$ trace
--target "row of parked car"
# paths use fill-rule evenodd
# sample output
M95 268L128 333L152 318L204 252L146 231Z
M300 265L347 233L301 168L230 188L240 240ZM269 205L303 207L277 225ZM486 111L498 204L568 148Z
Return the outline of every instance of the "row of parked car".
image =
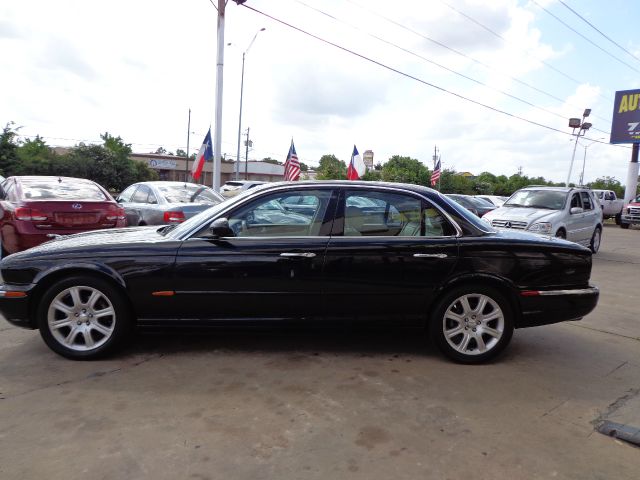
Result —
M128 187L114 199L103 187L90 180L64 177L16 176L4 180L0 185L0 242L3 256L33 247L58 236L92 230L134 226L177 224L231 197L264 183L256 181L229 181L217 192L207 186L182 182L159 181L137 183ZM474 196L451 194L447 196L498 229L512 229L568 239L589 247L594 252L598 251L601 239L603 218L614 216L624 229L634 222L640 223L640 205L630 204L624 214L615 201L615 193L607 191L592 191L586 188L539 187L532 186L520 190L509 198L489 195ZM299 204L281 204L261 213L270 223L281 223L283 217L308 213L309 205ZM374 208L375 205L353 205L354 208Z

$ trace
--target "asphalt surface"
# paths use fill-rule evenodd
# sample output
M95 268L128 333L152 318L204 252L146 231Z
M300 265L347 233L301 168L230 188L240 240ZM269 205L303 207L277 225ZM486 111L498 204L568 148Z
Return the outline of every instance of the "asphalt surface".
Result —
M221 332L186 335L144 335L120 355L105 361L71 362L48 351L36 332L17 329L0 320L0 479L292 479L296 478L429 479L638 479L640 449L594 431L600 421L640 422L640 333L639 306L640 230L606 226L601 252L594 257L593 282L601 287L601 299L596 311L582 321L516 331L508 352L494 363L481 366L462 366L446 361L419 336L400 333L330 331L318 332Z

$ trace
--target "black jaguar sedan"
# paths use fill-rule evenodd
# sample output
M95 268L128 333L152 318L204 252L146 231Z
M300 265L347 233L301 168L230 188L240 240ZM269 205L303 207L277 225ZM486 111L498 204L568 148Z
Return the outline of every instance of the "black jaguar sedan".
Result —
M596 308L598 289L590 285L591 251L574 243L522 233L495 232L489 225L434 190L414 185L347 181L278 183L255 188L198 214L180 225L99 231L71 235L7 257L1 261L0 312L13 324L38 330L49 348L70 359L89 359L107 354L125 341L133 327L213 325L240 323L247 325L347 321L354 323L384 322L392 328L409 325L423 328L443 353L457 362L480 363L497 355L508 345L514 329L579 319ZM268 215L278 204L285 208L292 203L303 203L307 208L291 215Z

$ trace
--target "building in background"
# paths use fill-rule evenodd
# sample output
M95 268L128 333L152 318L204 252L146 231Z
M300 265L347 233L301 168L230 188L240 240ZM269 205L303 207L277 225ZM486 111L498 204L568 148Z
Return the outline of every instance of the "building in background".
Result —
M132 160L144 163L150 168L158 172L160 180L181 181L190 181L189 173L193 160L189 159L186 166L187 158L149 153L133 153L129 156ZM245 170L247 171L247 180L265 181L269 182L280 181L284 180L284 166L265 162L251 160L246 164L240 161L240 180L245 180ZM235 162L222 160L221 165L221 184L235 179ZM210 186L212 182L212 162L206 162L199 182Z
M372 150L366 150L363 154L363 160L367 170L371 170L373 169L373 165L374 153Z

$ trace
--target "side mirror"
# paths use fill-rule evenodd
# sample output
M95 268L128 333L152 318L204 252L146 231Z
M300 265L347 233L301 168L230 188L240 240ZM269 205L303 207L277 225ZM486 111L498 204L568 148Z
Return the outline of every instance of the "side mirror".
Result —
M570 214L576 214L583 213L583 209L579 207L572 207L570 210Z
M229 223L227 218L219 218L214 220L210 227L210 232L213 238L230 237L236 236L235 235L234 231L230 228Z
M6 197L6 193L2 187L0 185L0 199L4 200Z
M114 200L119 204L123 203L123 201L121 197L118 197Z

